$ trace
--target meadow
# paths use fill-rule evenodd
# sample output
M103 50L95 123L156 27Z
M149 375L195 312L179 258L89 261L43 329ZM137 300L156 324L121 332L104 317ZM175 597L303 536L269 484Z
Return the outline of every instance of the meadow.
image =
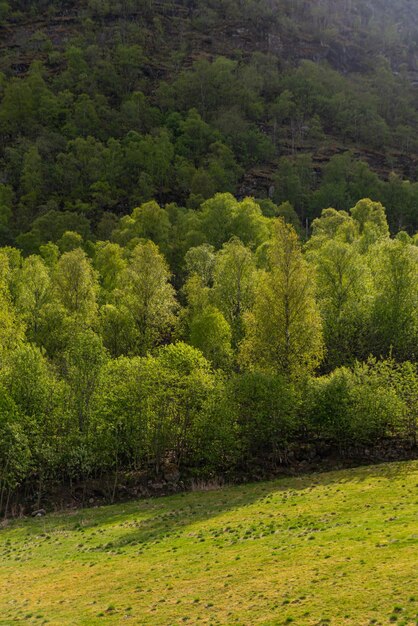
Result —
M16 624L85 625L216 625L349 625L418 624L418 461L376 466L280 479L272 482L229 487L63 513L51 513L44 517L6 522L0 530L0 625Z

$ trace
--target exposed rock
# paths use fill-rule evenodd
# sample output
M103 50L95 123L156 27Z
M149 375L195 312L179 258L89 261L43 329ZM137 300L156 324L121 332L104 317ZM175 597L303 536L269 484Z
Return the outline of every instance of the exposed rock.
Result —
M157 491L161 490L164 488L164 484L161 482L150 482L149 485L150 488Z

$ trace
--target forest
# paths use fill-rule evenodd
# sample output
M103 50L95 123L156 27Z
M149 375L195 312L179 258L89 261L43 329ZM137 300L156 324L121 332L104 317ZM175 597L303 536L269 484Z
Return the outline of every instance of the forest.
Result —
M276 467L289 461L295 442L321 441L342 453L357 445L372 446L388 439L414 447L417 433L418 370L416 360L418 337L418 239L401 231L391 238L383 205L363 198L348 212L328 208L313 222L312 235L304 244L289 219L296 219L288 206L263 205L273 216L268 218L254 199L237 200L229 193L218 194L203 203L200 211L186 211L172 205L163 208L154 201L142 204L120 220L110 240L84 240L80 234L67 230L57 243L41 244L39 253L26 256L17 248L7 246L0 249L0 423L1 505L4 510L15 493L115 474L141 470L158 477L168 465L190 476L205 478L260 467Z
M106 0L9 2L0 3L0 244L18 246L26 255L38 252L40 244L55 242L69 229L87 238L108 239L121 216L150 199L195 210L216 193L228 192L242 199L248 196L292 203L305 228L327 207L348 210L366 196L384 204L392 233L406 229L410 234L418 231L417 204L418 128L416 51L418 44L418 21L410 2L348 1L241 0L181 1L124 0L110 3Z
M303 0L157 0L0 1L0 511L7 513L14 501L89 479L140 471L159 477L167 466L199 479L244 473L258 467L276 468L291 463L294 446L302 442L322 442L343 456L355 448L390 441L413 449L417 438L418 358L418 117L417 80L418 22L412 1Z

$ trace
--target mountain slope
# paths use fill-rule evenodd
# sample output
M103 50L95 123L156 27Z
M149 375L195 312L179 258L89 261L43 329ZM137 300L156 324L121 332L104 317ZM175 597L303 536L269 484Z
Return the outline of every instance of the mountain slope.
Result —
M30 229L37 218L52 211L69 211L89 220L96 234L103 213L125 214L136 205L151 198L198 208L203 200L220 191L271 197L276 202L290 200L303 218L318 215L318 208L307 198L320 184L330 159L349 150L386 181L393 171L415 182L418 162L418 116L416 92L418 65L418 16L416 1L342 0L337 1L243 0L182 1L166 0L99 0L40 2L0 2L0 129L0 235L2 243L19 242L16 237ZM281 166L298 164L300 154L308 159L301 165L308 173L307 189L296 197L282 192ZM65 218L69 230L84 228Z

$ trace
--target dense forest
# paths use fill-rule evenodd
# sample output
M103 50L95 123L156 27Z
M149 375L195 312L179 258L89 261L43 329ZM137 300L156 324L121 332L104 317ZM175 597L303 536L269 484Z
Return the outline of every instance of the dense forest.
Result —
M372 445L387 439L416 446L418 382L416 346L418 339L418 123L417 87L418 20L413 1L303 0L164 0L1 1L0 9L0 510L7 511L17 494L38 492L39 497L48 486L137 470L159 476L168 465L198 477L290 462L294 442L322 441L343 453L354 445Z
M154 199L163 205L174 202L194 211L217 192L229 192L239 197L271 198L277 205L289 200L306 227L327 206L347 210L365 196L384 203L392 232L406 228L411 234L418 229L417 206L418 125L417 94L418 20L413 1L314 0L215 0L207 1L100 0L15 2L2 0L0 11L0 244L16 245L27 254L37 252L41 244L58 241L66 230L76 231L86 238L109 238L118 218L142 203Z
M249 467L272 467L288 462L294 442L322 441L343 453L354 445L370 446L391 438L408 446L416 445L418 381L416 350L418 342L418 240L401 231L391 239L383 205L366 198L360 201L349 212L327 209L313 222L313 234L303 247L294 227L282 217L267 217L254 199L237 200L227 192L206 200L199 212L181 211L175 204L163 209L154 201L145 203L121 219L110 240L86 241L76 232L66 231L58 242L41 245L39 254L25 256L15 247L0 248L0 416L1 506L6 509L16 487L37 489L106 475L139 470L158 476L169 466L198 477L242 471ZM269 201L270 212L285 213Z

